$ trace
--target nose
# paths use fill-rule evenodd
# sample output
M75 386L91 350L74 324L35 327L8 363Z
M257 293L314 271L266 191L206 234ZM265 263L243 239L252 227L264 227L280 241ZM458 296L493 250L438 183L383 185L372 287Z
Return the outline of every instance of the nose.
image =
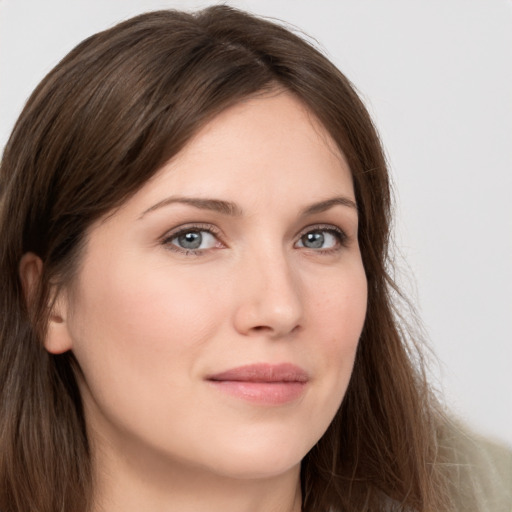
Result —
M250 263L246 260L240 269L237 287L241 292L236 294L238 301L234 316L235 330L244 335L262 335L274 339L282 338L300 329L303 321L303 297L301 292L300 279L284 255L270 254L263 257L251 258Z

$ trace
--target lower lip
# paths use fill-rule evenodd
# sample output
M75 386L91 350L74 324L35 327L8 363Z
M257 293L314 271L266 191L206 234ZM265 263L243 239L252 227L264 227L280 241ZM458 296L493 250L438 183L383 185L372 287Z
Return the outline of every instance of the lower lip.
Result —
M265 405L281 405L292 402L300 398L305 391L306 386L306 382L262 382L240 381L212 381L210 383L216 388L228 394L245 400L254 403Z

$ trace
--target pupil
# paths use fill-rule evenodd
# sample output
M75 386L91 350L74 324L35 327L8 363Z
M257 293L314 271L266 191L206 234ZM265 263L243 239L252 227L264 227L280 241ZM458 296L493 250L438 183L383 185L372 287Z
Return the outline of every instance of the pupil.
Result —
M324 235L320 232L313 232L306 234L303 241L304 246L311 248L320 248L323 246L324 242Z
M202 242L202 236L200 232L190 232L185 234L178 237L179 244L186 249L195 249L199 248Z

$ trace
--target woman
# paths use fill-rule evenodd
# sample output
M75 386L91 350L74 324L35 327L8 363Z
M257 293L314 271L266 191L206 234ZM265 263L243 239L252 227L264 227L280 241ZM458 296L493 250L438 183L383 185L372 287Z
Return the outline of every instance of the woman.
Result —
M38 86L21 114L4 153L1 170L1 274L6 286L1 296L1 392L0 509L4 511L229 510L323 511L328 510L455 510L467 510L483 497L480 489L454 492L464 480L451 464L459 460L449 424L430 392L413 342L409 343L394 314L396 289L386 270L390 202L388 178L380 144L367 112L344 76L309 44L279 26L220 5L192 15L169 10L142 15L89 38L72 51Z

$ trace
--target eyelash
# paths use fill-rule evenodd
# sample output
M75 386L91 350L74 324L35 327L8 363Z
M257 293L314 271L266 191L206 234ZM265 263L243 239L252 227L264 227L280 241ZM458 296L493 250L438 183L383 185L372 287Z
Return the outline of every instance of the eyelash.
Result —
M170 242L180 236L193 232L207 232L213 236L222 243L221 232L212 225L199 223L197 224L193 224L182 226L176 231L174 231L165 235L161 243L170 250L186 256L201 256L210 250L208 249L187 249L181 248Z
M348 238L347 234L340 228L332 225L321 224L317 225L309 226L302 230L297 239L300 240L309 233L316 232L328 233L334 236L337 240L337 244L335 247L326 249L310 249L310 250L320 254L332 254L338 251L347 246ZM305 249L309 249L306 246Z
M199 223L182 226L176 231L166 234L162 239L161 244L165 246L170 250L186 256L201 256L210 251L210 249L187 249L181 248L171 242L180 236L193 232L207 232L213 236L222 243L221 232L215 226L208 224L203 224ZM338 251L342 248L347 246L348 237L344 231L336 226L321 224L307 227L299 233L297 240L300 241L306 234L314 232L322 232L332 234L337 240L337 244L335 247L326 249L309 249L318 254L331 254ZM304 249L308 249L306 246Z

